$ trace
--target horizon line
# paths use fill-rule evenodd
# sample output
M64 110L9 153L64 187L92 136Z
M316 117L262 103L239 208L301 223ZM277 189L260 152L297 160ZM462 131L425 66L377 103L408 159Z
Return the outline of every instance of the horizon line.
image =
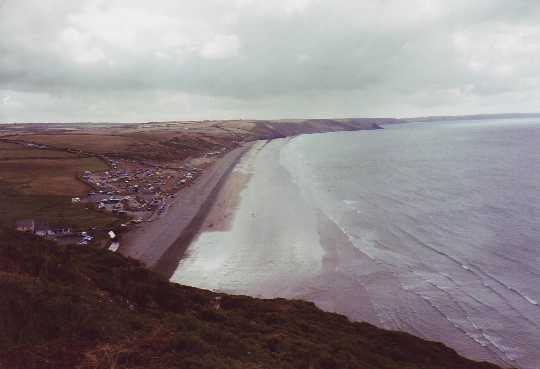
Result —
M274 119L254 118L241 118L219 119L201 119L169 120L131 121L133 122L125 121L58 121L44 122L35 121L25 122L21 121L15 122L0 122L0 125L15 125L38 124L147 124L162 123L185 122L202 122L225 121L282 121L305 120L337 120L360 119L388 119L410 121L408 120L426 119L430 119L434 120L438 119L461 118L487 118L497 118L501 119L511 117L540 117L540 112L529 112L527 113L477 113L467 114L445 115L436 115L414 116L409 117L403 116L399 117L371 116L344 117L308 118L278 118Z

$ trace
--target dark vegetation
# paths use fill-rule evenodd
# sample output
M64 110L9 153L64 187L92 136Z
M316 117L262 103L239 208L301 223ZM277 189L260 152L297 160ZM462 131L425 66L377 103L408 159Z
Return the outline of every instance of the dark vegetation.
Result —
M400 368L497 369L495 365L474 362L460 357L452 350L439 343L425 341L405 333L386 331L365 323L351 323L343 316L323 312L310 303L280 299L264 300L240 296L225 295L169 283L136 262L110 252L87 247L61 246L39 238L9 230L0 230L0 363L1 369L124 368L314 368L328 369L339 368Z

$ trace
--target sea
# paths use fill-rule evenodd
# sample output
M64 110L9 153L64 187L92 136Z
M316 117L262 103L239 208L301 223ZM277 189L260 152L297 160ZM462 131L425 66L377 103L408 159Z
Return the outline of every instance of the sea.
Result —
M275 297L298 298L312 301L323 309L344 314L352 320L369 322L383 328L405 331L430 340L440 341L472 359L490 361L509 368L540 369L540 119L522 119L466 120L385 125L382 130L314 134L258 143L239 163L232 174L247 178L228 228L201 233L191 245L171 280L176 282L219 291L269 298Z

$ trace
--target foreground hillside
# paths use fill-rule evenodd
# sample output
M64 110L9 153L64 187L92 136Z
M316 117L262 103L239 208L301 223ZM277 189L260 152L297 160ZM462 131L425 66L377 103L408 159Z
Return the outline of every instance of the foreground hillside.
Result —
M53 368L279 368L408 368L497 369L495 365L470 361L459 356L452 350L439 343L429 342L404 333L383 330L365 323L351 323L343 316L323 312L310 303L280 299L264 300L240 296L229 296L169 283L134 261L106 251L89 248L59 246L32 236L3 229L0 233L0 332L0 368L12 369Z

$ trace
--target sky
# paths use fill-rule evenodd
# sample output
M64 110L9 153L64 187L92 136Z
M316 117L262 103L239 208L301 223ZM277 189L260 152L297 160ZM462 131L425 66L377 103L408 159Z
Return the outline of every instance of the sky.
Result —
M309 118L382 116L386 117L515 112L540 112L540 1L536 0L140 0L0 0L0 122L135 122L167 120Z

